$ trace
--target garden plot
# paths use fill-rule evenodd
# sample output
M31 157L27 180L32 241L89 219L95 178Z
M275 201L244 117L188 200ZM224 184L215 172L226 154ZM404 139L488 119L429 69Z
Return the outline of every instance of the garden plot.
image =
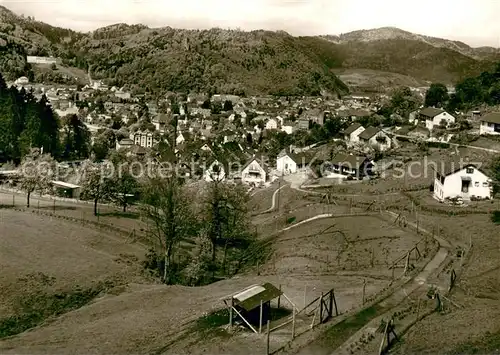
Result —
M355 217L346 217L322 219L293 228L280 234L275 243L275 250L274 261L272 266L276 273L283 274L318 274L348 271L368 274L374 276L388 277L393 273L388 269L394 259L400 257L421 239L409 231L404 231L374 216L357 216Z

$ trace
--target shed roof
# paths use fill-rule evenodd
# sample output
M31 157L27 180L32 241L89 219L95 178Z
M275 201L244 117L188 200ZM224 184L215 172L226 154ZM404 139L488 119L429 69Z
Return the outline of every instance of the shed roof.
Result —
M355 131L362 126L360 123L354 123L348 127L344 132L345 135L349 135Z
M500 124L500 112L494 112L490 113L481 118L481 122L482 121L490 123Z
M80 186L69 183L68 183L61 181L52 181L52 184L58 187L66 188L71 189L75 189L80 188Z
M446 111L443 110L430 107L427 107L420 111L420 114L424 116L429 118L433 118L438 115Z
M367 139L371 139L374 136L380 132L381 132L380 129L371 126L371 127L366 128L359 136L359 138L369 140Z
M341 154L336 154L338 155L334 156L331 162L334 165L347 167L358 170L367 159L366 157L356 156L357 155Z
M270 301L275 298L283 294L283 292L270 283L265 283L261 285L254 285L242 291L235 295L233 295L234 303L238 306L242 308L246 311L249 311L259 306L261 302L264 303Z

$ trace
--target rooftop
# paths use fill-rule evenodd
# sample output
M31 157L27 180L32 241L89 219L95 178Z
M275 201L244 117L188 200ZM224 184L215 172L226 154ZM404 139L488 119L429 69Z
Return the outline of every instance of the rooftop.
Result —
M428 108L425 108L420 111L420 115L422 115L429 118L433 118L438 115L446 111L439 109L434 108L430 107L426 107Z
M494 112L490 113L481 118L481 122L482 121L490 123L500 124L500 112Z
M265 283L261 285L254 285L232 296L234 300L235 305L240 307L247 311L249 311L261 305L259 304L264 303L270 301L275 298L283 294L283 292L270 283Z

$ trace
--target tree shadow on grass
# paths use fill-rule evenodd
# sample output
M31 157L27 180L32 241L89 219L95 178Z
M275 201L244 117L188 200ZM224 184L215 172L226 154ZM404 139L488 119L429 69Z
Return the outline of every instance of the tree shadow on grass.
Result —
M99 213L99 216L102 217L110 217L123 218L134 219L138 219L140 218L140 214L135 212L127 212L115 211L113 212L103 212Z
M77 210L77 208L73 206L43 206L37 207L36 205L34 206L30 206L30 208L35 209L53 211L72 210Z

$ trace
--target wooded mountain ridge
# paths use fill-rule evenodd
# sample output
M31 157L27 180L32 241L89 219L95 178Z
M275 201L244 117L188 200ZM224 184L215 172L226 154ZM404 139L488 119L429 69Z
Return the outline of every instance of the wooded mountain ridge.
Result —
M392 28L356 31L338 36L309 36L295 37L283 31L249 31L213 29L207 30L186 30L167 27L153 29L143 25L115 24L86 33L55 27L33 19L19 16L0 5L0 63L6 78L12 80L22 75L32 77L34 68L26 62L26 55L51 56L60 57L64 65L90 70L93 79L105 79L109 85L124 86L136 91L200 91L242 94L311 95L346 93L349 89L332 71L343 68L368 69L400 73L431 82L436 81L452 84L491 68L500 55L491 48L474 49L463 43L418 35Z

